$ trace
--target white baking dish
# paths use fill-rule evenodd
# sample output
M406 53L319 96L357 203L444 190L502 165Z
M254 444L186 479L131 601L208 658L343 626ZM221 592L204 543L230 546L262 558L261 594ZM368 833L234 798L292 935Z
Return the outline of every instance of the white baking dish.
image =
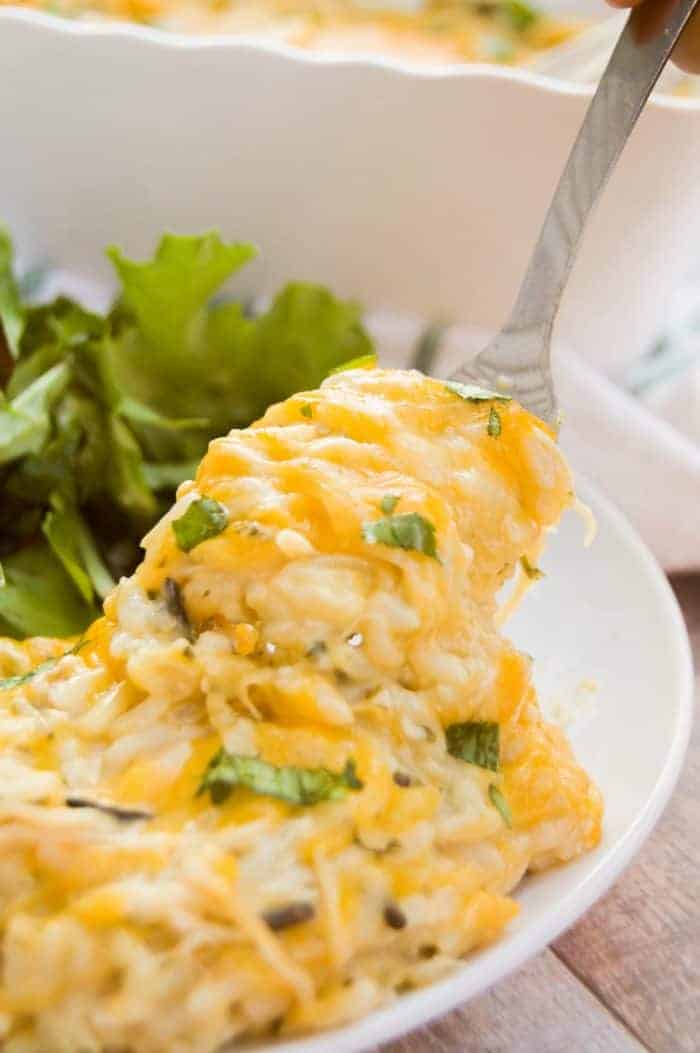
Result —
M147 253L164 227L193 232L211 226L260 244L264 256L254 276L257 291L270 291L289 275L320 279L368 304L490 327L499 325L510 305L550 194L592 89L526 71L478 65L419 69L375 58L322 58L281 45L242 42L239 38L186 38L131 25L74 23L19 9L0 9L0 216L13 228L27 263L45 258L85 276L108 277L104 262L96 271L104 245L116 239L133 254ZM559 337L612 375L644 348L663 322L670 293L696 257L700 222L700 101L660 95L649 105L609 187L578 262L559 328Z

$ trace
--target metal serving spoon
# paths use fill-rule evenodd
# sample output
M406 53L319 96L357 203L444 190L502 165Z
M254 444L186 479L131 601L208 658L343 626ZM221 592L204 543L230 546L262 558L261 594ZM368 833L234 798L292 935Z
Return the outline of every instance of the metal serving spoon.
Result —
M591 102L556 189L508 322L485 349L449 379L477 383L512 395L529 410L551 424L557 424L558 416L551 371L551 340L554 323L585 225L631 132L678 39L700 0L677 0L664 6L663 1L653 8L659 22L651 27L643 20L653 11L645 4L631 12Z

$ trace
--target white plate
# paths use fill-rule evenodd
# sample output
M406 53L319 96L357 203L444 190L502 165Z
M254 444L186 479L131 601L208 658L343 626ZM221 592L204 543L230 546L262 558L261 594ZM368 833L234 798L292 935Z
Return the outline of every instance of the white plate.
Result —
M474 997L543 949L605 892L635 854L657 820L675 784L682 763L691 725L693 673L687 634L675 597L657 564L620 513L588 487L579 485L579 492L594 510L600 530L592 548L582 548L583 526L571 512L551 540L542 564L547 576L532 591L507 629L519 646L534 655L538 684L545 703L572 699L581 681L594 678L598 685L593 711L589 708L569 732L580 761L595 779L605 796L604 838L598 849L574 863L526 879L517 894L522 912L499 942L469 958L461 969L442 981L406 996L348 1027L289 1042L257 1044L250 1049L289 1053L353 1053L395 1038Z

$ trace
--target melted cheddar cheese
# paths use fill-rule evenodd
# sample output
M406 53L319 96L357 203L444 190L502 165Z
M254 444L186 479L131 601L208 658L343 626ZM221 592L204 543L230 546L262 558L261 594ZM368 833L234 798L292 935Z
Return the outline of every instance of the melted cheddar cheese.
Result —
M510 894L525 872L568 860L598 843L601 800L560 731L542 721L530 676L530 661L496 630L496 593L526 555L534 562L546 532L574 500L570 474L549 429L513 402L467 401L438 381L410 372L357 369L330 378L321 388L272 407L257 424L212 442L194 481L181 486L176 504L145 539L145 559L132 578L122 581L74 654L55 641L1 642L0 673L22 673L53 656L59 660L0 694L2 793L0 800L0 1040L6 1053L62 1053L66 1050L205 1053L230 1039L327 1027L357 1017L400 992L442 976L471 950L496 938L518 909ZM354 773L342 793L305 804L278 798L255 784L238 785L220 799L199 791L207 766L221 748L230 756L261 761L270 768ZM499 757L496 765L469 762L448 749L448 728L466 723L499 728ZM225 511L225 525L185 550L175 526L204 498ZM404 544L369 528L396 515L421 525L435 545ZM501 429L495 437L488 420L496 405Z

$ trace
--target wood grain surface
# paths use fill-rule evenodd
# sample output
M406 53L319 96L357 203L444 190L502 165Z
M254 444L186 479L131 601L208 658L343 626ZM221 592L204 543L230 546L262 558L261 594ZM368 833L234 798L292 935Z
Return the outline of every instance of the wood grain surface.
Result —
M696 721L686 764L675 793L661 821L636 860L606 896L549 949L486 994L434 1024L399 1041L382 1047L381 1053L633 1053L644 1049L659 1053L698 1053L700 1049L700 722ZM682 577L672 581L690 631L696 665L700 670L700 577ZM700 677L696 677L696 711L700 701Z

